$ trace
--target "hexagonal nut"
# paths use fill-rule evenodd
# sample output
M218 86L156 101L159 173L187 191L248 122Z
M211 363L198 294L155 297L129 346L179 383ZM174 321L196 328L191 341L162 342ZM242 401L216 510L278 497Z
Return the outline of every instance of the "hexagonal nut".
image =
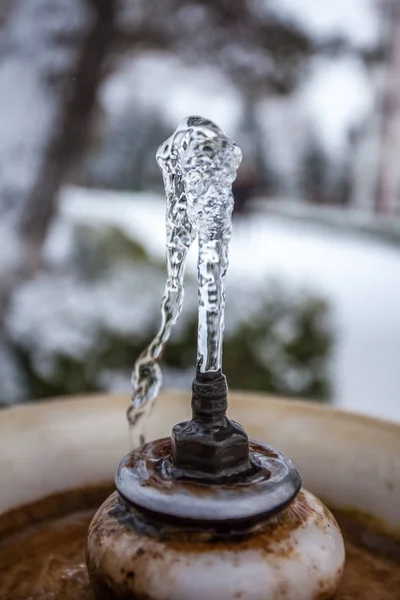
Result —
M238 423L231 421L226 417L222 417L219 421L213 423L195 420L185 422L175 425L172 431L172 455L175 466L182 469L209 473L218 473L223 474L233 469L242 470L243 466L248 464L249 451L248 446L248 437L245 431Z

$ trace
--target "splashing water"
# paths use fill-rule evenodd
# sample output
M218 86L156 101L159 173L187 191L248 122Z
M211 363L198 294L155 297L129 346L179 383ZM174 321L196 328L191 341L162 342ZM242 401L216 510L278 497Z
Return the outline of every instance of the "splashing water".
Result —
M173 326L177 321L182 309L184 294L183 280L188 251L198 235L198 300L199 310L197 360L198 366L202 372L221 370L225 299L225 278L228 266L228 248L231 235L231 218L233 206L232 186L241 158L241 150L213 122L200 117L188 117L178 127L174 134L158 148L157 161L163 175L167 203L166 218L166 228L167 280L161 304L161 324L157 334L150 344L141 354L135 363L132 378L133 393L128 415L132 445L140 445L144 442L145 426L162 383L162 373L159 363Z

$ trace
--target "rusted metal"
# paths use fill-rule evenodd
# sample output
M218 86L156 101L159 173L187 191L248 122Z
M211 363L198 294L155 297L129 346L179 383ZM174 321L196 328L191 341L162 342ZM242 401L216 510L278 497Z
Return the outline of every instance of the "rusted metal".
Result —
M192 385L192 420L174 425L172 433L172 460L177 468L181 470L181 477L218 481L230 476L251 470L252 466L249 460L249 452L248 437L245 431L238 423L230 421L226 415L228 404L227 395L228 391L226 379L220 370L216 372L201 373L199 368Z
M171 438L164 438L147 444L127 455L120 463L116 476L116 487L122 497L135 506L152 513L158 513L161 520L179 520L197 522L203 522L205 526L215 523L222 527L229 528L234 522L235 528L244 529L254 522L281 511L295 498L301 487L300 477L292 462L278 451L268 446L253 442L249 442L249 466L245 472L231 477L219 478L216 482L200 480L201 471L196 478L188 478L187 472L178 468L173 459Z
M203 374L198 370L192 386L192 420L174 426L171 438L166 438L149 443L135 450L122 460L116 474L116 487L123 498L140 508L155 513L161 513L165 518L230 524L234 520L237 526L273 514L285 508L299 492L301 485L300 477L291 461L279 452L268 446L249 442L247 434L241 426L227 418L226 411L228 404L226 379L221 371Z

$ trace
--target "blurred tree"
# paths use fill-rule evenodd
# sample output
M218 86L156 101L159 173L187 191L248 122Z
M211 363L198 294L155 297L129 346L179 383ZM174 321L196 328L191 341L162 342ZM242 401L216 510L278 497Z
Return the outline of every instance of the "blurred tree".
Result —
M283 20L273 11L269 9L268 3L240 0L234 3L226 1L212 2L208 0L153 0L151 5L143 0L139 1L124 0L119 4L110 61L114 64L119 62L124 55L131 57L142 51L150 49L164 49L179 55L195 69L197 64L208 62L224 71L237 87L244 100L243 126L248 127L247 138L251 139L251 143L246 145L245 152L249 158L246 173L251 170L257 180L256 186L265 190L271 185L271 173L266 164L256 116L258 100L265 94L287 94L292 91L304 73L307 59L314 49L311 41L303 32ZM134 121L150 126L149 119L140 119L134 113L139 112L139 106L124 115L123 134L127 140ZM131 137L129 151L138 164L141 160L133 146ZM141 134L134 138L139 147ZM132 164L132 171L137 171Z
M131 54L149 48L166 49L179 54L194 65L200 61L213 63L228 73L239 88L250 93L253 100L265 92L287 94L293 89L301 75L305 60L312 50L312 44L306 36L271 12L265 2L250 0L218 0L118 0L16 0L1 11L0 26L3 30L1 50L3 59L0 65L0 196L1 226L5 251L0 261L0 353L9 351L10 346L5 325L9 302L20 283L33 275L41 264L43 243L55 213L57 193L71 167L83 153L90 128L90 121L102 77L120 61L125 52Z
M239 169L238 176L233 185L235 201L235 212L243 212L246 208L248 201L257 194L268 194L273 191L276 183L276 176L271 165L268 160L267 145L265 138L265 133L260 126L257 113L257 97L247 91L244 98L244 104L242 117L237 136L237 140L243 152L243 159Z
M142 105L136 105L134 112L129 106L116 115L111 117L99 143L91 148L71 178L73 182L83 186L128 190L140 190L154 184L161 186L161 176L154 156L155 150L162 140L166 139L170 132L161 115Z
M117 14L114 49L117 55L121 52L130 53L139 49L154 48L169 49L181 54L187 61L194 64L209 61L231 75L232 79L242 93L261 94L266 92L285 94L293 90L304 71L305 61L313 50L313 43L305 33L278 15L266 0L218 0L153 0L151 4L144 0L123 0L120 10Z
M0 258L0 380L6 373L11 382L7 389L10 397L18 395L21 382L19 360L12 345L6 325L6 317L11 297L20 282L32 276L40 264L42 245L55 210L55 197L72 159L82 147L101 72L102 65L113 30L113 0L16 0L12 2L8 0L0 5L0 22L1 34L0 59L0 232L4 246Z
M110 69L123 52L133 53L146 48L170 49L180 54L193 63L208 60L226 70L242 90L251 90L253 97L265 90L276 93L287 93L292 90L301 74L305 59L312 50L312 44L306 36L289 24L281 21L265 2L250 0L227 1L192 0L119 0L37 0L31 2L20 0L5 12L3 48L8 60L3 62L0 72L1 126L6 133L0 148L0 157L4 158L0 183L0 203L4 210L12 208L15 228L23 248L17 270L20 276L34 271L39 261L41 247L55 210L54 198L73 161L81 155L90 125L90 118L101 78L106 70L105 58ZM9 296L11 284L2 292L3 298Z
M392 215L400 215L400 174L398 166L398 158L400 150L400 25L400 5L398 0L381 0L380 4L383 19L386 26L385 30L386 54L386 70L384 79L382 105L382 123L381 127L378 184L378 191L376 201L376 211Z
M19 0L10 5L3 22L0 71L0 210L2 214L2 224L10 250L6 260L0 261L0 318L4 315L8 299L19 280L25 278L35 271L40 261L41 248L55 210L55 196L71 162L83 148L89 115L93 106L105 56L113 33L114 0L37 0L30 2Z

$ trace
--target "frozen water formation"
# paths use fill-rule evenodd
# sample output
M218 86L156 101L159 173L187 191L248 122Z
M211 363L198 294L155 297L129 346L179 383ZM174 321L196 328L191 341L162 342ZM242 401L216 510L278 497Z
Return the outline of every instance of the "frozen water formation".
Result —
M150 344L141 354L135 364L132 377L133 392L131 405L128 411L128 422L139 437L139 443L144 442L144 426L159 391L162 381L162 373L159 363L173 326L177 322L183 305L184 291L183 281L188 251L196 238L198 238L198 322L197 365L201 372L214 372L221 369L225 298L225 278L228 266L228 251L231 234L233 202L232 185L241 160L241 150L215 123L201 117L191 116L182 121L174 133L158 148L157 161L163 175L167 203L166 216L166 238L167 280L161 304L161 324L157 334Z
M288 598L308 600L320 596L321 589L333 597L343 569L344 547L340 531L333 518L315 497L301 489L301 479L292 462L276 449L249 440L245 429L227 417L227 385L221 369L226 277L233 205L232 185L240 160L240 150L217 126L201 117L190 117L183 122L172 136L159 148L157 159L163 174L167 200L167 254L168 276L162 303L162 321L157 336L139 358L134 367L132 408L129 413L132 433L139 434L139 445L120 462L115 479L117 493L111 496L97 513L89 529L86 552L91 581L104 598L145 596L160 600L167 597L189 600L207 597L231 600L241 594L240 582L251 580L250 594L253 599L275 599L285 590ZM142 445L144 428L161 383L160 359L172 327L179 317L183 302L183 278L188 251L197 236L198 240L198 305L199 309L197 371L192 388L192 419L174 425L171 436ZM148 532L147 510L155 514L160 526L156 537ZM213 577L204 584L204 567L212 552ZM158 555L166 574L161 587L157 587L159 567ZM250 539L250 550L241 544L243 533ZM220 537L217 549L213 542L216 530ZM296 549L294 560L284 547ZM141 580L124 574L142 574ZM146 564L153 566L146 574ZM154 532L153 516L150 525Z

